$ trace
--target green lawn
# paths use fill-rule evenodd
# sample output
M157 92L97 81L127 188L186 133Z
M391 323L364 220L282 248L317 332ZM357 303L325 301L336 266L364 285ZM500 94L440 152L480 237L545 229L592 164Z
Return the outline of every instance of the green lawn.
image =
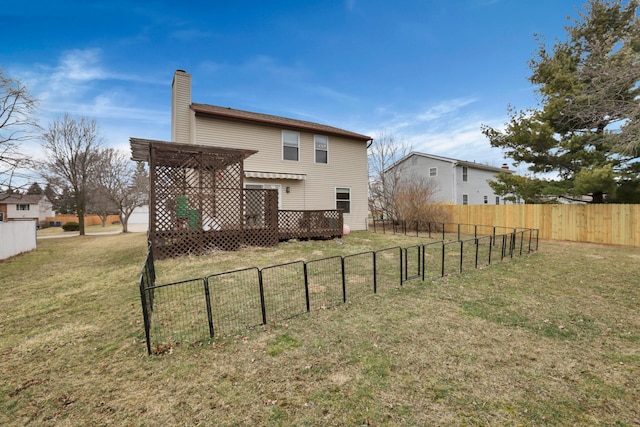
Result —
M161 356L146 356L137 281L145 250L145 233L39 240L37 250L0 263L0 425L264 425L268 426L369 425L637 425L640 421L640 286L640 256L635 248L543 241L537 253L507 260L489 267L424 283L418 281L332 309L326 309L210 343L172 348ZM284 243L276 247L157 262L159 280L165 282L254 265L261 267L302 258L311 259L416 243L414 238L355 232L339 241Z

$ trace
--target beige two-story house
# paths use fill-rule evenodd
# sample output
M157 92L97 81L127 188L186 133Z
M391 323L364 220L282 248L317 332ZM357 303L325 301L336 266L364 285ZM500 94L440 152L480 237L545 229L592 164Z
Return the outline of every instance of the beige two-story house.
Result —
M278 205L280 210L314 210L343 209L344 221L352 230L366 229L368 208L367 200L368 182L367 148L371 141L370 137L353 132L317 123L211 105L192 102L191 75L179 69L174 75L172 86L172 142L179 144L192 144L258 151L244 161L244 188L278 189Z

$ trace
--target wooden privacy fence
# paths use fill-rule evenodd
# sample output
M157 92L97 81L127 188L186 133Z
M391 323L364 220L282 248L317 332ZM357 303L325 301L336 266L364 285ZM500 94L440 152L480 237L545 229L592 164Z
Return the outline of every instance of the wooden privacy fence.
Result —
M511 228L528 228L539 229L539 239L549 239L635 246L640 246L640 205L604 204L574 205L549 204L533 205L447 205L442 207L450 214L449 221L455 223L478 224L491 224L495 226Z

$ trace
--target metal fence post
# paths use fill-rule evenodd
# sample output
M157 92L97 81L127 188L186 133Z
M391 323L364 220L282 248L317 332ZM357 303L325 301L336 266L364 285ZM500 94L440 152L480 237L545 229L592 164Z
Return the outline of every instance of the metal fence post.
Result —
M404 285L403 284L403 249L401 248L399 248L400 256L400 266L399 270L400 274L400 286Z
M375 295L377 292L377 262L376 251L373 251L373 289Z
M424 283L425 277L425 273L426 267L425 262L426 264L425 249L425 245L421 245L422 257L422 280Z
M479 246L479 241L477 237L473 240L475 241L475 269L479 268L478 267Z
M488 265L491 265L492 254L492 250L494 243L494 236L489 235L489 248L488 261Z
M347 299L346 282L345 272L344 257L341 257L342 286L343 296L343 303L346 303Z
M444 277L445 273L445 244L443 239L442 244L441 265L441 277Z
M264 325L266 325L266 310L265 299L263 283L263 278L262 271L260 268L258 271L259 284L260 300L261 305L262 323Z
M145 330L146 344L148 355L151 355L150 326L150 321L151 323L150 315L148 312L147 301L145 293L146 293L145 285L144 272L140 277L140 287L141 299L143 314L144 328Z
M305 262L303 263L304 279L305 292L306 308L307 312L310 312L310 305L309 286L308 282L307 263Z
M206 304L208 323L210 338L214 338L214 327L212 314L212 310L210 296L210 292L209 288L208 277L204 277L204 287Z

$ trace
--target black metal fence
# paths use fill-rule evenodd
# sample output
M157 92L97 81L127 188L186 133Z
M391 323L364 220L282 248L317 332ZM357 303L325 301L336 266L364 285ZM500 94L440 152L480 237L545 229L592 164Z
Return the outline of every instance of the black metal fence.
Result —
M390 220L372 219L373 232L386 234L387 233L411 235L418 237L439 238L443 240L463 240L471 237L475 238L488 235L497 236L521 231L530 229L517 227L492 226L488 225L424 221L416 220ZM535 233L540 231L534 228ZM536 244L538 235L536 233Z
M414 279L425 281L473 269L537 250L538 246L538 229L517 229L503 234L496 233L459 240L445 240L404 247L394 247L350 255L287 263L260 268L254 267L214 274L199 278L157 285L152 253L150 248L140 276L140 290L148 354L160 352L180 343L197 343L207 339L241 332L246 329L284 320L312 311L332 307L373 294L395 289Z

